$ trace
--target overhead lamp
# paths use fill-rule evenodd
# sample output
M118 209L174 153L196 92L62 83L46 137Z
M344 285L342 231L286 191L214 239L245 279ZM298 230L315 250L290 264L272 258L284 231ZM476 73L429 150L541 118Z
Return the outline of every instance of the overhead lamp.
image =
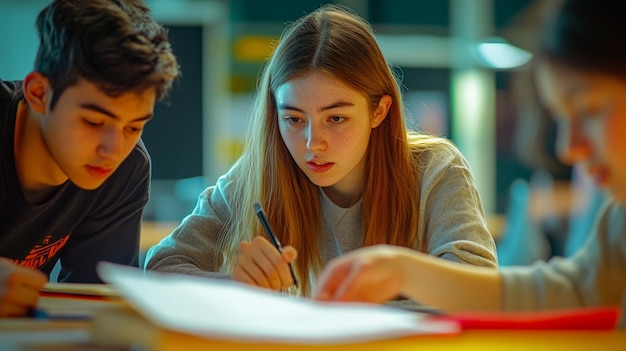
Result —
M494 69L500 69L504 70L517 68L522 66L531 60L532 54L527 51L517 47L509 43L503 38L496 37L494 38L488 38L480 42L475 45L475 53L480 64L486 67Z

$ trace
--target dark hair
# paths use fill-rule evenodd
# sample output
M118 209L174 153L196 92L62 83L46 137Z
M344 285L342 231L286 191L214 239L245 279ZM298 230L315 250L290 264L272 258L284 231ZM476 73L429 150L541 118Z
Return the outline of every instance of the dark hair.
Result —
M542 57L576 69L606 73L626 77L626 22L624 18L626 14L626 0L568 0L561 5L552 19L548 21L539 42L538 55Z
M35 62L35 70L45 75L49 80L53 90L53 95L50 108L52 109L64 90L82 78L94 84L107 95L115 97L127 92L141 92L149 88L154 88L158 99L162 98L170 88L173 80L179 75L179 68L175 57L172 52L165 28L153 20L149 8L140 0L55 0L39 13L36 22L40 43Z

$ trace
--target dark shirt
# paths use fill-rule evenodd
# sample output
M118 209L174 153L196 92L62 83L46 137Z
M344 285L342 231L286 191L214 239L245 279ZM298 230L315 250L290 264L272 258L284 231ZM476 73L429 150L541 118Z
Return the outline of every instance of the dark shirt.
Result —
M83 190L68 181L58 187L44 203L34 204L27 199L19 183L14 155L14 139L17 107L23 96L20 82L7 82L0 80L0 257L8 258L18 265L39 270L49 275L58 259L62 265L58 280L63 282L102 283L96 272L96 262L105 261L138 267L138 262L141 216L149 195L151 165L149 155L141 141L113 174L96 190Z

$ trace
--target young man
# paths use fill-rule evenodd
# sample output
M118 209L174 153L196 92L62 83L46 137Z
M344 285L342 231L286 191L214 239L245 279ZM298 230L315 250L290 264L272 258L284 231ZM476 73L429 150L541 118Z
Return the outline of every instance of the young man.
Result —
M101 282L96 273L95 264L101 260L137 266L141 215L148 198L150 179L150 158L140 138L144 126L152 117L154 104L166 93L180 72L168 41L166 30L152 19L149 9L139 0L55 0L39 13L36 22L40 43L33 71L21 82L0 82L0 316L21 316L36 303L38 294L58 259L62 263L58 281L92 283Z

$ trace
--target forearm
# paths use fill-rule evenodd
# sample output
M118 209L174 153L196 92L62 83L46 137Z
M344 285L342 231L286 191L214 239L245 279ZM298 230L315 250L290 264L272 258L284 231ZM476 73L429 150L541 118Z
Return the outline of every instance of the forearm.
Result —
M177 258L170 259L159 260L157 263L145 268L148 271L157 271L163 273L172 273L190 275L203 277L229 280L232 279L231 275L232 274L214 271L208 271L201 268L196 264L187 261L183 261Z
M493 311L502 309L502 287L498 271L491 268L469 266L422 254L416 254L414 250L404 249L398 252L398 263L402 276L402 294L424 304L450 311L477 310Z

